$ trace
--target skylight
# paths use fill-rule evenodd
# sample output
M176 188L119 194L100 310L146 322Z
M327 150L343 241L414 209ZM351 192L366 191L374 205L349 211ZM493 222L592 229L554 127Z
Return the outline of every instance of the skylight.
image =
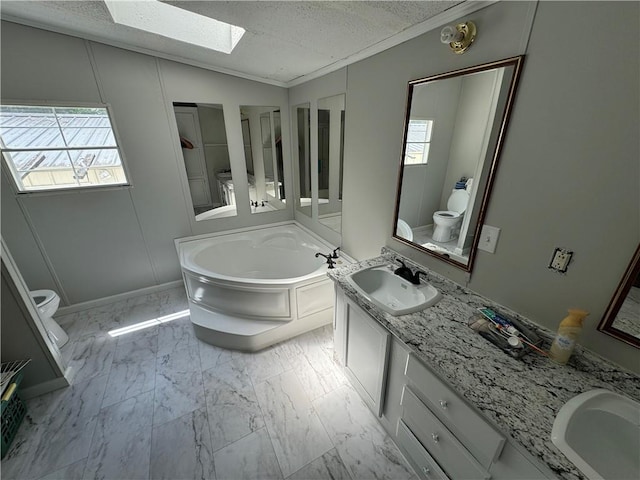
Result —
M231 53L245 32L243 28L229 24L170 5L154 0L139 0L133 1L111 0L104 1L115 23L174 39L179 41L229 54Z

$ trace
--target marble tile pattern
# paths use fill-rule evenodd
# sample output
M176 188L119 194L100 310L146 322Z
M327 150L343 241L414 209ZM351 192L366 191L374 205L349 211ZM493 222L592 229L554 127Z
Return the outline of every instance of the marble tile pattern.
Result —
M640 400L640 376L622 369L578 346L568 364L564 366L558 365L541 355L530 353L519 359L515 359L501 351L467 327L467 321L481 306L493 308L532 327L545 341L544 348L548 349L553 333L534 324L524 317L485 298L429 270L425 279L443 294L442 300L434 306L418 313L394 317L382 311L362 297L346 280L349 274L365 267L392 264L395 258L402 257L406 264L414 269L427 270L384 246L378 257L331 270L328 274L348 296L395 336L409 347L413 353L499 428L522 445L559 477L572 480L585 478L551 442L550 435L555 416L564 403L577 394L596 388L606 388Z
M35 480L128 479L296 479L415 478L399 452L345 378L339 366L333 362L333 329L331 324L253 354L218 348L197 340L191 325L184 288L175 288L70 314L58 319L71 338L62 351L75 375L71 386L27 401L27 413L9 452L1 464L3 479ZM116 337L109 336L109 331L187 310L174 320ZM371 466L378 472L373 476L369 474Z

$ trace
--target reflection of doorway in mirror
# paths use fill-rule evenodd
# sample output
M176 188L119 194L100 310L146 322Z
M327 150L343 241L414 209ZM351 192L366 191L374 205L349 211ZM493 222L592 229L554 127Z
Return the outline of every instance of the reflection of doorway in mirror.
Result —
M222 105L214 104L174 103L174 112L179 136L181 140L183 162L196 221L215 217L211 211L222 207L235 205L235 197L230 165L223 110ZM235 207L229 207L221 216L236 216Z

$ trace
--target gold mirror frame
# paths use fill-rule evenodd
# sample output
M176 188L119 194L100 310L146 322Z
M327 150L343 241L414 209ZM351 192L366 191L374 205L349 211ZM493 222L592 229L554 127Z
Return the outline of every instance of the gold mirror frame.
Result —
M402 149L400 160L395 210L391 236L396 240L420 251L428 254L456 267L468 272L472 271L486 211L494 181L504 139L524 61L524 55L521 55L497 61L410 81L408 87ZM470 249L467 264L450 258L447 254L440 253L413 242L397 234L404 169L404 161L406 152L408 129L412 104L412 96L414 87L426 84L430 82L468 75L504 67L513 67L513 74L511 79L499 129L492 155L487 155L491 160L484 191L478 191L476 196L481 197L480 205L473 229L474 237Z
M623 330L618 329L614 326L614 322L631 288L634 284L640 274L640 245L639 245L618 286L597 329L602 332L635 347L640 349L640 339L637 337ZM640 318L636 320L640 323Z

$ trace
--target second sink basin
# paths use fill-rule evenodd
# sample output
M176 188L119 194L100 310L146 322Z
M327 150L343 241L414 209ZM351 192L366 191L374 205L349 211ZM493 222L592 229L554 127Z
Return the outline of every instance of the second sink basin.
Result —
M362 295L375 305L394 316L402 315L417 312L435 304L441 299L441 294L430 284L415 285L393 273L394 272L385 266L379 266L362 269L349 275L346 280Z
M559 411L554 422L551 439L561 452L590 480L601 479L640 479L640 404L629 398L604 389L595 389L581 394L569 400Z

